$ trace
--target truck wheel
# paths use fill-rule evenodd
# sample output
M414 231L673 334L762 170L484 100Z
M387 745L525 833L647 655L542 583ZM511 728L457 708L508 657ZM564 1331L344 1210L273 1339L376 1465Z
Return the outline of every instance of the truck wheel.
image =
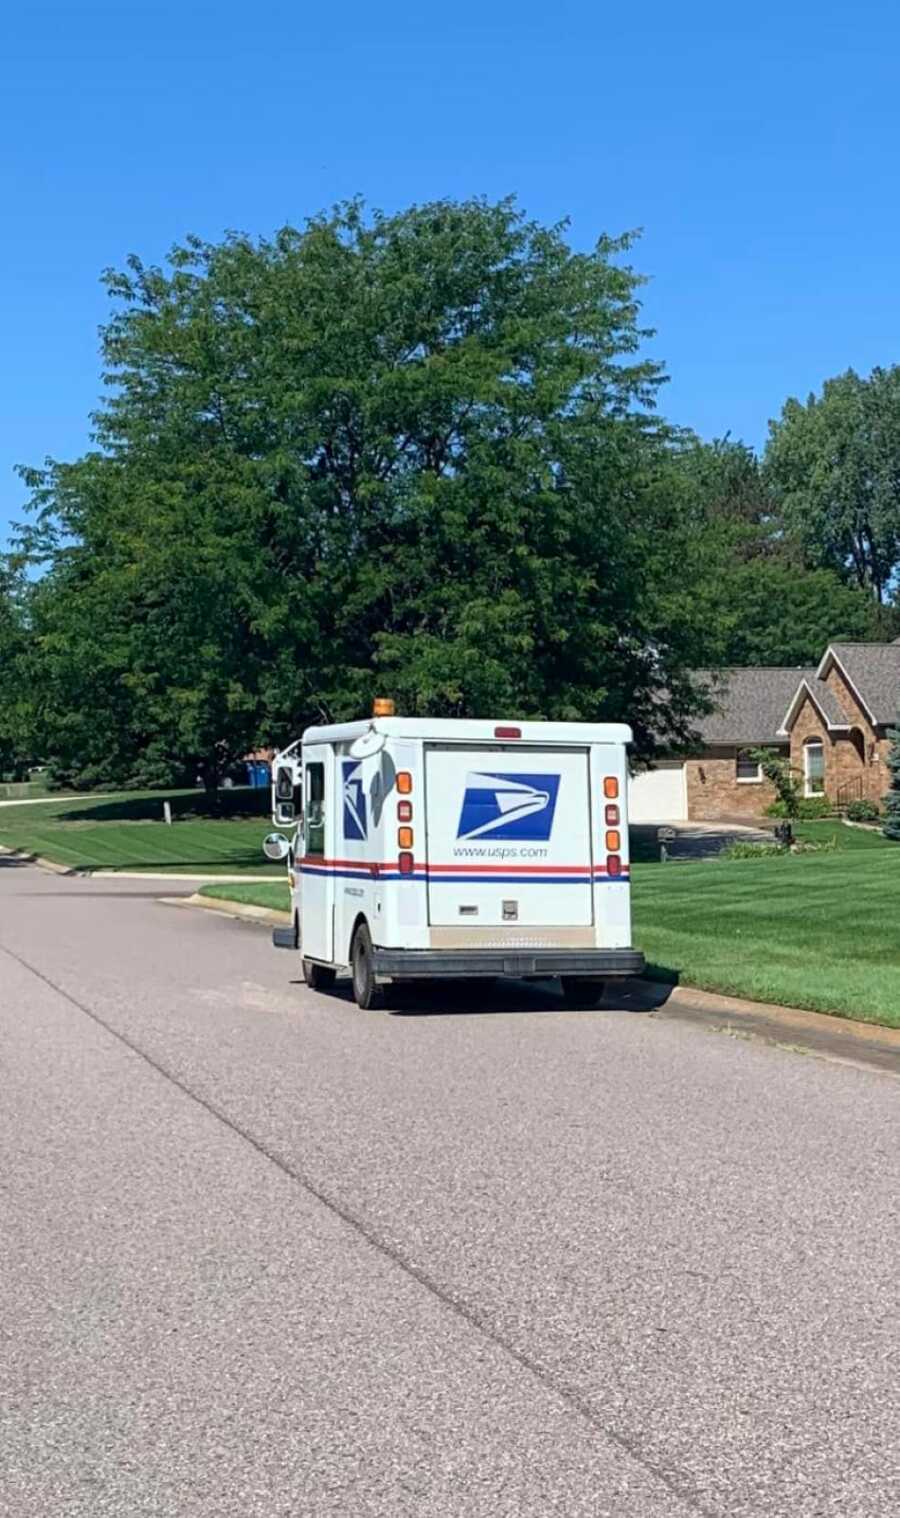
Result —
M351 948L351 966L353 993L358 1007L364 1010L376 1010L384 1006L385 999L382 988L377 985L373 963L373 950L370 932L366 923L361 923L355 932Z
M309 987L314 990L321 991L327 990L333 987L336 977L335 969L318 964L308 959L303 959L303 966L304 979Z
M574 1008L587 1009L594 1008L601 999L604 993L605 987L603 982L575 977L562 977L561 982L564 998L567 1005Z

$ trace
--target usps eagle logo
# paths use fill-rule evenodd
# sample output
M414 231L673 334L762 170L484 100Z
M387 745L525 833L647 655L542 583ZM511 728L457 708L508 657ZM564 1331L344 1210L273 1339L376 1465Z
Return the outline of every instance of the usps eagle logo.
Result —
M559 774L504 774L473 772L468 774L457 831L457 840L472 840L477 838L528 841L548 841L551 835L560 781Z
M361 761L343 761L343 835L346 840L357 841L365 841L367 837L367 808L361 773Z

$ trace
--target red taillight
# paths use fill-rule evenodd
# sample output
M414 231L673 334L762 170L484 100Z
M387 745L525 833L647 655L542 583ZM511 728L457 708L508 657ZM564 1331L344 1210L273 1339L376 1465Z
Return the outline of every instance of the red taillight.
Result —
M494 728L494 736L498 739L521 739L522 734L520 728L511 726L499 726Z
M603 788L604 796L609 799L616 799L619 794L619 783L617 778L613 776L607 776L603 782Z
M402 875L412 875L414 867L414 859L412 853L408 852L400 852L398 862L399 873Z
M620 819L620 814L618 805L612 804L605 807L605 821L608 826L618 826Z
M397 813L398 822L410 822L413 816L412 803L407 800L402 800L398 802Z
M606 861L607 870L608 876L619 876L622 872L622 861L620 856L616 854L609 854Z

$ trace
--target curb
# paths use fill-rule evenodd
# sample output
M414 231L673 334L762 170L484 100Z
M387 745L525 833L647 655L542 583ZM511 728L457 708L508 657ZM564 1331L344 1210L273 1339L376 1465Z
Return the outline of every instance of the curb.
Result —
M629 982L613 999L628 1011L645 1013L662 1020L681 1020L712 1031L746 1038L797 1053L884 1074L900 1080L900 1031L823 1013L757 1002L641 978ZM291 925L291 913L194 894L189 897L159 897L162 904L184 908L192 907L264 926Z
M202 897L198 892L188 897L159 897L159 902L164 905L182 908L197 908L223 916L240 919L262 925L282 926L291 924L292 918L291 913L217 898Z
M284 880L284 875L251 875L247 874L170 872L149 870L135 871L82 868L76 872L94 879L137 880L150 881L157 880L188 883L219 884L264 883L268 884L279 883Z
M623 998L632 1008L662 1019L676 1019L732 1036L746 1037L788 1050L891 1075L900 1080L900 1030L829 1014L753 1001L660 982L637 980Z
M67 866L46 858L26 851L11 849L5 846L0 846L0 855L14 859L24 864L31 864L56 875L74 877L83 873L79 868Z

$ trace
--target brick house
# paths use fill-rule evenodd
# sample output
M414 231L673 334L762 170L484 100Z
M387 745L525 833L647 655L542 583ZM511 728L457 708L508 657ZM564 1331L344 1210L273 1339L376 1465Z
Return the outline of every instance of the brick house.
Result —
M801 779L805 795L824 795L840 808L855 799L882 800L890 781L885 759L889 743L887 731L896 722L900 693L900 640L893 643L835 643L828 646L817 668L753 667L697 672L715 702L715 710L696 723L702 746L690 758L666 761L653 770L634 777L630 792L632 821L747 819L761 816L775 795L747 751L763 746L774 748L790 760Z

